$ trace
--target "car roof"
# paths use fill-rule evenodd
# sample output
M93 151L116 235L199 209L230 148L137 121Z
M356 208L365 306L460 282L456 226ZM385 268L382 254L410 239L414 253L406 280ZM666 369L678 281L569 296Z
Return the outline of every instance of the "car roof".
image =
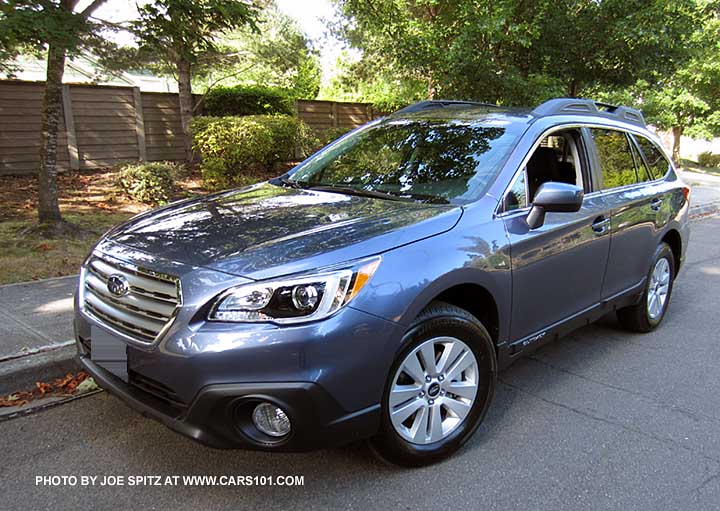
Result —
M466 121L495 119L518 123L531 123L541 118L562 115L576 115L584 117L588 120L594 118L608 119L627 123L645 129L646 125L643 115L639 110L624 106L611 105L587 99L569 98L558 98L549 100L534 108L522 108L508 107L469 101L443 100L429 100L420 102L401 109L390 115L388 119L420 119L449 121L454 120Z

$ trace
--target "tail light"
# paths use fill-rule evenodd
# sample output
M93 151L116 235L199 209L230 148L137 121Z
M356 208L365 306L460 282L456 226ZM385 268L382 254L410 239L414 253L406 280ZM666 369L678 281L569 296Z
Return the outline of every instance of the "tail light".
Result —
M686 202L689 202L691 194L691 188L687 186L686 186L682 188L683 194L686 200Z

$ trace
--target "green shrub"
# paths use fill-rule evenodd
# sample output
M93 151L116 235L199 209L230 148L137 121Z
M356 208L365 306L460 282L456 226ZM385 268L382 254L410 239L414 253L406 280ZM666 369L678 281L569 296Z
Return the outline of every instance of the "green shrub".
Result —
M175 179L181 170L180 166L171 162L154 162L150 163L140 162L126 164L120 168L118 183L122 190L130 197L140 202L148 204L164 204L168 202L175 188Z
M304 154L308 155L326 146L352 130L352 128L342 127L331 127L333 128L311 130L305 138L304 136L305 146L307 149Z
M333 127L319 132L319 142L318 149L327 145L352 130L352 128L344 127Z
M231 87L219 87L209 91L204 100L203 113L208 116L234 116L257 115L270 115L274 114L289 115L295 115L295 101L291 94L285 90L258 86L235 86Z
M192 128L194 149L201 155L201 168L203 179L208 186L220 188L236 185L245 185L257 180L257 174L271 171L279 164L295 158L297 150L298 156L303 156L311 151L312 138L310 129L299 119L289 116L245 116L243 117L198 117L193 120Z
M703 167L716 167L720 168L720 154L714 154L708 151L698 154L698 164Z

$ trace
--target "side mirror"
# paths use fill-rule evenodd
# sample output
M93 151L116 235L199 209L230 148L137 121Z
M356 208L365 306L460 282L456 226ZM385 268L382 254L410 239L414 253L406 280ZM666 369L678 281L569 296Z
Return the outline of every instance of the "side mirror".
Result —
M538 189L535 195L531 209L526 219L526 221L531 230L543 225L545 218L545 213L550 212L576 212L581 208L583 200L584 192L580 187L566 183L556 182L545 182Z

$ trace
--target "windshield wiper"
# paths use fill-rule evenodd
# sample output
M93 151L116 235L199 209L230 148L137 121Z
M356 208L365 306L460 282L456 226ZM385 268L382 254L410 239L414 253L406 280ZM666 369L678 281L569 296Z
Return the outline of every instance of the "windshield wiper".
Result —
M299 189L304 189L305 187L298 181L292 180L285 177L281 177L276 180L282 185L290 188Z
M397 201L407 201L407 199L388 192L383 192L375 190L370 190L344 186L331 185L311 184L307 184L305 188L315 190L339 193L351 195L375 198Z

